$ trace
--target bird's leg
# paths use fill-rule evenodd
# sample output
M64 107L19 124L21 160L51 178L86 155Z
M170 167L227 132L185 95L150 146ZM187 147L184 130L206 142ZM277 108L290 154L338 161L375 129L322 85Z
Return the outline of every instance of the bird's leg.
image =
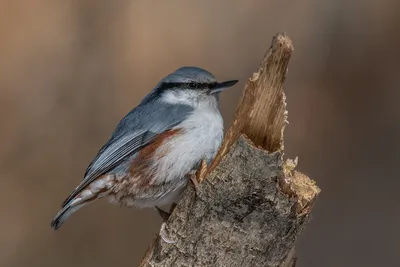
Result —
M207 165L206 163L203 159L200 163L200 167L195 171L186 174L187 176L191 181L193 183L196 194L199 193L200 187L199 189L199 185L198 176L200 180L200 183L204 178L206 174L207 170ZM163 221L159 234L162 240L167 243L172 244L172 243L176 243L176 241L171 240L166 237L166 222L169 218L173 210L176 206L176 203L172 203L169 213L156 206L156 208L158 212L163 219Z
M156 206L156 211L157 209L158 213L164 221L167 221L169 217L172 214L170 213L169 213Z
M170 216L173 210L176 206L178 204L174 203L173 203L170 208L169 212L167 212L156 206L156 209L163 220L160 230L159 234L162 240L167 243L170 244L176 243L177 242L166 237L167 236L166 231L166 223Z
M197 176L195 173L190 175L190 179L193 184L196 191L197 191L197 190L199 186L198 179L197 181Z
M189 174L189 177L193 184L196 192L199 192L199 183L205 178L207 171L207 164L205 160L201 160L199 168L196 171Z
M167 221L172 213L174 209L177 205L177 203L172 203L170 208L169 212L167 212L157 206L155 207L158 212L158 213L164 221Z

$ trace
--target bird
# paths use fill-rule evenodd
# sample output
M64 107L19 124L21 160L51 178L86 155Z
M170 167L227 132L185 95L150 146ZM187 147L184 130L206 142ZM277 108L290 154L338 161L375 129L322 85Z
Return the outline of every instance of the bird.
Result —
M223 119L219 107L219 99L220 93L236 84L239 80L231 80L220 82L208 71L198 67L186 66L180 68L164 77L142 100L139 104L120 120L108 141L103 145L87 168L83 179L62 204L61 208L51 222L51 227L56 231L74 213L84 206L98 199L106 198L111 203L126 207L147 208L155 208L161 211L160 207L174 204L178 201L191 176L200 167L202 160L209 165L215 156L222 142L224 133Z

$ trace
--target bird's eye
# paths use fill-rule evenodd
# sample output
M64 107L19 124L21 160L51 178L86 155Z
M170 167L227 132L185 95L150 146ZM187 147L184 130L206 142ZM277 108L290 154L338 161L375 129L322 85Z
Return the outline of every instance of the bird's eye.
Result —
M218 84L215 82L209 84L209 89L212 89Z
M189 87L193 89L196 88L196 83L192 82L190 84L189 82Z

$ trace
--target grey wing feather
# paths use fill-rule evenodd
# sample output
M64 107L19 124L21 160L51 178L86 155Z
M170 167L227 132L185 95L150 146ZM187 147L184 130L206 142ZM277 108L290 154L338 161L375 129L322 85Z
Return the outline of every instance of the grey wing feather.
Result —
M105 171L110 169L114 163L118 162L119 159L123 158L128 154L135 153L137 149L146 144L149 139L150 141L152 137L156 135L156 133L148 132L150 131L141 130L130 134L126 135L117 140L107 147L106 151L102 151L87 171L85 175L86 177L91 176L96 176L100 175Z
M101 148L97 155L87 168L84 178L79 185L64 202L62 206L65 206L89 184L98 177L110 171L128 157L138 152L141 148L149 143L159 134L174 127L185 119L193 109L185 105L157 104L156 100L155 102L146 103L146 105L140 105L134 109L121 120L109 141Z

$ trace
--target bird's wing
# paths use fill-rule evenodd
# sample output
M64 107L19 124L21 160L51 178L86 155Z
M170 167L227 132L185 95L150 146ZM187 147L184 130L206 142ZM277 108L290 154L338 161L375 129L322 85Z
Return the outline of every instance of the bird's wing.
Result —
M106 173L115 167L128 157L137 153L140 149L148 144L158 135L172 128L184 120L192 110L192 108L184 105L164 105L160 107L156 110L150 104L143 107L139 106L133 110L121 120L110 140L101 148L97 155L88 167L86 171L84 179L65 201L62 206L66 205L88 185L98 177Z

